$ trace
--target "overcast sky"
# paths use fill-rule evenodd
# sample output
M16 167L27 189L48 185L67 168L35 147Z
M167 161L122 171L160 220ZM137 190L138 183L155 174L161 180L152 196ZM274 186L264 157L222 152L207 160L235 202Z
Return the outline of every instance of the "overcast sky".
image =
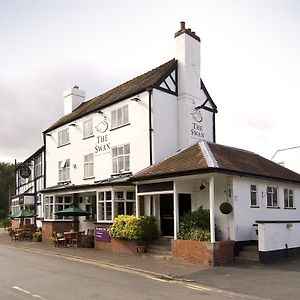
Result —
M201 37L201 76L211 96L218 107L217 122L217 142L253 151L270 159L277 149L300 145L299 132L300 90L300 1L284 0L241 1L163 0L109 0L0 0L0 161L22 161L43 145L42 132L63 114L63 91L77 84L82 89L86 90L88 99L161 64L174 57L174 34L179 28L179 22L183 21Z

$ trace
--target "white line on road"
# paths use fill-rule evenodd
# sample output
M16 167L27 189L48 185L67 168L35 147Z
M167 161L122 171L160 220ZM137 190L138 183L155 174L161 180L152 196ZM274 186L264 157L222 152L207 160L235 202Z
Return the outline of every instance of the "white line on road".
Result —
M32 297L45 300L46 299L41 296L34 294L33 294L29 291L17 286L12 286L12 288L21 292L32 296Z

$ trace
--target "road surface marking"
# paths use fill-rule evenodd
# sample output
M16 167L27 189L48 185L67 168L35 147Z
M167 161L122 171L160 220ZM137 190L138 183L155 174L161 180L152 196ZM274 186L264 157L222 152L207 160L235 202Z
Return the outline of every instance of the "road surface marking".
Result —
M32 296L32 297L41 299L45 300L46 299L38 295L34 294L33 294L29 291L17 286L12 286L12 288L21 292Z

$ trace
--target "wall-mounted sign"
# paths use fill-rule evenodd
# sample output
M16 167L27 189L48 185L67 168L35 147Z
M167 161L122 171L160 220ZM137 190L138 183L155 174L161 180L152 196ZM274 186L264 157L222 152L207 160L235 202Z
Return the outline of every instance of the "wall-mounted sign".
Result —
M29 167L25 165L21 165L23 166L20 166L20 176L23 178L29 178L31 174L31 171Z
M103 227L96 227L95 230L95 240L97 241L106 242L110 242L110 237L108 229Z
M95 126L96 130L102 135L96 137L97 141L97 143L94 148L94 154L97 155L101 155L105 154L110 153L110 146L109 137L107 133L108 128L108 124L107 120L105 116L101 115L101 119L99 123Z
M201 114L200 110L196 110L198 111L191 113L193 119L192 121L191 136L195 138L204 138L204 134L203 129L201 122L202 122L203 118Z

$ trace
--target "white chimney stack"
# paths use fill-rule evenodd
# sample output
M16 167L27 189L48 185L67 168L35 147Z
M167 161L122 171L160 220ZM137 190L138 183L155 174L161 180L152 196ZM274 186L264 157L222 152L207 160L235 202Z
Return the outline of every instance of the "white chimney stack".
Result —
M65 115L69 114L79 106L85 100L86 92L82 90L80 90L78 86L74 86L74 87L67 90L63 93L64 101L64 115Z

